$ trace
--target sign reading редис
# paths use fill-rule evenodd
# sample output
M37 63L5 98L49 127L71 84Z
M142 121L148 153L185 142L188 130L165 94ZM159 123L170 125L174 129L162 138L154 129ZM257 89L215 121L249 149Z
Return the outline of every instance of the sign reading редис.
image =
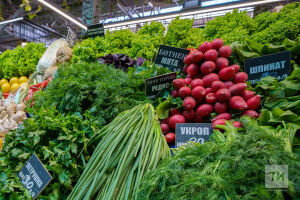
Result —
M270 76L277 78L278 80L282 80L289 76L291 72L291 63L290 65L291 57L291 52L289 51L283 51L285 52L276 53L268 55L255 58L253 58L245 60L245 71L248 75L248 80L252 83L250 84L255 84L260 81L263 77Z
M175 141L176 147L179 147L186 144L189 140L190 141L203 144L205 142L203 141L208 141L213 132L213 128L211 123L177 123L176 125L175 134L176 132L176 137Z
M148 98L153 99L158 98L165 90L169 89L172 85L172 82L175 78L176 80L176 72L171 72L173 73L170 73L154 77L150 78L145 80L146 92L146 96L148 96Z
M25 189L27 189L30 193L31 194L33 199L36 199L37 197L48 184L52 179L51 175L49 173L35 154L32 154L32 155L22 168L18 175L19 175L20 180Z
M184 58L189 54L189 50L173 47L164 45L160 45L160 47L155 60L155 64L160 65L169 69L174 72L181 72L184 66Z

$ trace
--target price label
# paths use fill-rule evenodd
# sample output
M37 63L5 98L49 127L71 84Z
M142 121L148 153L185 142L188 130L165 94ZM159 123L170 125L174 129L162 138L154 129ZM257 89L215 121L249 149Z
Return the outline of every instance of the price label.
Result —
M160 47L155 60L155 64L168 68L172 71L175 72L181 72L184 66L184 58L189 54L189 50L173 47L164 45L160 45Z
M176 73L174 72L172 73L170 73L158 76L152 78L146 79L146 85L145 83L146 89L146 96L148 96L148 98L153 99L157 98L163 95L165 90L167 90L172 86L172 82L175 78L176 80Z
M203 144L206 141L208 141L213 132L213 128L211 123L177 123L176 126L175 132L176 136L175 143L176 147L179 147L186 144L189 141Z
M33 154L30 158L25 164L21 170L18 175L19 175L20 180L25 189L27 189L30 193L31 194L33 199L36 199L37 197L44 189L49 183L52 179L51 175L49 173L35 154Z
M245 60L245 71L248 75L248 80L254 85L258 83L263 77L270 76L277 78L278 80L282 80L289 76L291 73L291 63L290 65L291 57L291 52L289 51L283 51L285 52L276 53L268 55L255 58L253 58Z

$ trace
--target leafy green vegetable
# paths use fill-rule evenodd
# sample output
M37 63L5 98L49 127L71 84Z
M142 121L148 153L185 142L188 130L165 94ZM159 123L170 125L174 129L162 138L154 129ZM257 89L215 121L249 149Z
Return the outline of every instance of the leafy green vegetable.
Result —
M89 160L89 152L93 151L85 146L92 135L96 126L91 122L83 119L84 117L78 113L71 115L63 115L53 109L41 109L35 112L31 111L33 118L25 119L24 125L15 130L8 133L5 138L5 145L0 154L0 200L13 199L32 199L29 193L21 184L17 175L19 171L32 154L35 153L49 172L53 179L41 194L38 199L65 199L72 189L83 170L83 161ZM79 153L84 147L83 156L79 156Z
M24 47L19 46L13 50L7 50L3 52L0 56L0 76L9 79L15 76L17 77L22 76L28 76L32 73L36 71L36 66L40 58L43 54L46 49L44 45L45 44L30 42L32 43L29 43Z
M279 199L284 199L284 196L299 198L300 175L299 168L300 167L299 154L294 154L287 147L291 140L290 128L285 129L278 133L273 130L263 126L259 126L256 121L245 117L241 119L244 129L242 132L237 132L232 124L227 123L227 131L222 134L217 130L212 137L216 140L186 147L175 154L175 156L167 160L154 171L146 175L141 184L138 193L137 199L165 200L186 199L194 200L201 199ZM278 191L265 188L265 165L289 165L289 186L287 191Z
M250 36L250 38L257 42L264 43L271 43L276 45L280 44L287 38L293 40L297 38L300 32L300 23L299 25L300 17L300 4L298 1L297 3L289 4L282 8L279 13L275 13L269 14L263 13L255 17L255 21L258 27L257 32Z
M144 92L144 86L140 85L139 80L131 78L124 72L120 70L104 64L94 63L79 63L75 64L65 64L59 67L56 77L54 78L45 91L40 91L34 96L35 102L33 109L37 110L43 107L54 107L61 113L71 113L78 112L82 114L87 113L92 117L97 119L101 125L106 124L112 120L117 114L134 106L144 101L148 101Z

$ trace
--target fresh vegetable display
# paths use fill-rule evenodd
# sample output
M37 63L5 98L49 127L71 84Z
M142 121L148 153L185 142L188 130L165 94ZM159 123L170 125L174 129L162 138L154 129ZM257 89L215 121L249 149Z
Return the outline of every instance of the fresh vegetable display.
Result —
M144 174L154 170L162 159L170 157L171 153L163 136L153 106L149 104L137 106L128 111L121 113L109 124L103 127L99 132L95 134L90 143L98 143L92 156L87 164L83 173L68 198L73 200L84 199L136 199L136 192L139 188L140 181L142 180Z
M203 144L195 144L183 147L179 149L175 156L164 161L157 169L152 172L148 173L141 183L136 199L166 200L164 199L270 199L299 199L300 195L300 173L299 169L300 165L300 154L291 151L293 140L293 131L287 127L279 132L276 132L266 126L261 126L253 119L242 117L241 122L244 128L239 132L235 126L228 122L221 127L226 131L222 133L216 130L212 137L213 141L206 142ZM284 165L288 164L288 173L289 187L285 190L271 190L265 187L265 165Z
M29 43L24 47L20 46L13 50L7 50L3 52L0 56L0 77L3 78L9 79L13 77L27 76L27 77L32 73L36 71L36 65L46 49L44 45L45 44L35 43L31 42L33 43Z
M225 120L232 118L231 113L235 116L245 115L258 118L259 114L257 112L260 106L260 96L253 91L247 89L247 85L248 75L244 72L240 72L240 67L237 65L230 65L228 59L231 55L232 52L230 47L223 44L223 40L218 38L210 42L206 41L199 46L198 49L187 55L184 61L186 65L183 72L187 75L185 79L181 78L173 80L174 90L171 95L175 98L179 97L183 100L182 105L183 110L170 111L169 125L171 133L175 131L176 123L197 122L197 123L207 121L214 116L213 123L213 127L219 123L224 124Z
M5 51L0 56L0 85L3 97L0 101L0 200L31 200L31 196L21 183L18 173L32 154L36 154L53 179L38 196L38 200L78 199L123 200L152 200L251 199L270 199L275 200L300 199L300 116L300 38L299 15L300 3L296 2L281 7L280 11L256 13L263 9L255 9L253 18L239 10L234 10L224 16L217 17L207 22L205 27L193 28L195 20L177 17L167 26L160 22L146 23L135 33L128 29L124 29L106 33L104 37L89 38L77 42L72 50L64 39L60 39L51 44L44 55L45 47L41 44L28 43L27 46ZM167 68L153 64L160 45L166 45L187 49L191 52L184 59L185 65L180 72L176 72L176 77L161 94L159 98L149 100L145 92L145 80L172 72ZM281 82L273 77L264 77L254 86L248 82L248 74L244 72L244 60L283 51L291 51L291 74ZM203 144L191 142L177 148L173 148L176 138L175 129L177 123L207 123L204 128L212 126L213 133L208 132ZM288 165L288 187L283 189L270 189L266 187L266 169L270 165Z

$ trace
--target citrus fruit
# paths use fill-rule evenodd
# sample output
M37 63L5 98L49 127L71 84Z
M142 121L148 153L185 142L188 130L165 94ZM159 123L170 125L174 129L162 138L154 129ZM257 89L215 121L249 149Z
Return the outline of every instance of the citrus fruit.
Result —
M29 79L25 76L21 76L19 79L19 84L26 83L28 80Z
M8 80L6 79L1 79L0 84L0 88L4 83L8 83Z
M2 94L3 93L9 93L11 91L10 84L8 83L4 83L1 87Z
M3 141L0 137L0 149L2 149L3 145Z
M17 90L20 86L18 83L14 83L11 87L11 91L13 91Z
M12 77L10 80L10 84L13 85L15 83L19 83L19 78L17 77Z

